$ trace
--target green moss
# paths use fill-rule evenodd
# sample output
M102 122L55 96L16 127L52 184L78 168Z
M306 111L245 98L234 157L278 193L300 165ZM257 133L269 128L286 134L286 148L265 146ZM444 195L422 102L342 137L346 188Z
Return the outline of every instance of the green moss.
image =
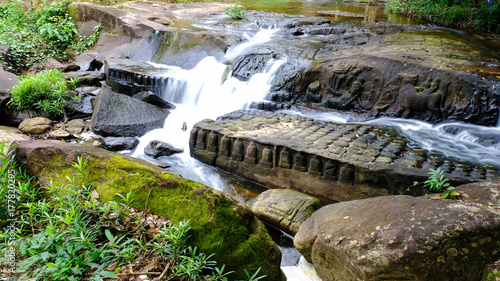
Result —
M256 219L250 211L242 205L233 201L218 191L208 188L203 185L151 167L141 164L119 155L113 155L108 159L93 156L89 156L89 177L96 187L102 201L119 201L118 193L125 195L132 190L134 199L133 207L143 210L148 202L147 209L155 214L165 216L175 223L184 220L190 220L192 227L188 243L207 253L214 253L214 259L218 261L219 265L226 264L227 270L232 270L237 273L231 277L239 280L245 277L244 269L253 272L261 267L261 273L269 276L269 280L278 280L280 275L279 262L281 258L281 253L268 234L262 223ZM41 177L48 179L56 179L62 181L75 173L69 164L61 163L63 157L53 157L41 173Z

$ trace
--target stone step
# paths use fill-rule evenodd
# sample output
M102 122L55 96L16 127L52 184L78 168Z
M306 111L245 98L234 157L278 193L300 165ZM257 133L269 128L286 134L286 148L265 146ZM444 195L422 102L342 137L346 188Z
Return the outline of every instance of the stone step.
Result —
M110 86L115 92L127 94L131 96L142 91L151 91L158 95L161 95L167 84L169 79L175 70L167 68L158 68L146 62L127 59L109 59L105 61L106 84Z
M428 177L429 168L443 167L445 175L453 185L481 181L498 179L500 174L498 168L482 165L478 163L465 163L430 152L414 144L396 128L387 126L376 126L361 124L339 124L315 120L303 117L257 110L231 112L214 121L206 119L197 123L192 130L190 138L190 149L193 156L203 162L260 183L272 188L288 188L313 195L327 203L358 199L391 194L401 194L411 187L409 192L417 194L423 191L419 188L413 188L413 181L424 182Z

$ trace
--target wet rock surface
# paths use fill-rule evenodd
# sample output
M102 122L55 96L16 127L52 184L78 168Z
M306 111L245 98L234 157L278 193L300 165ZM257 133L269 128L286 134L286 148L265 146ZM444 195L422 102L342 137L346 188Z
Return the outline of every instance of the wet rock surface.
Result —
M150 91L142 91L133 96L133 98L135 98L151 104L162 108L169 109L175 109L175 105L166 101L157 95Z
M157 158L163 156L169 156L174 154L181 153L185 150L177 148L176 148L169 144L161 141L155 140L149 143L144 150L144 153L154 158Z
M301 224L322 206L320 200L311 196L289 189L272 189L262 193L254 199L250 206L251 210L259 219L287 232L292 235L295 235L298 231Z
M483 165L479 163L462 163L456 159L448 159L443 156L432 154L415 144L393 127L358 124L336 124L331 122L317 121L298 116L255 110L250 111L238 111L224 115L216 120L205 120L197 123L191 131L190 142L191 154L200 161L258 182L273 188L288 188L312 195L325 202L342 201L400 193L412 186L414 181L424 182L428 177L429 168L441 167L454 185L499 178L498 168Z
M131 150L136 148L135 147L139 144L139 139L135 137L105 137L102 143L104 148L111 151Z
M115 93L107 87L103 87L96 99L94 110L92 117L92 128L95 133L105 136L125 136L127 137L140 136L154 129L163 127L165 119L169 115L169 111L131 97L124 95Z
M174 69L164 68L157 68L147 62L125 59L109 59L105 61L106 84L111 87L113 91L132 96L144 91L149 91L154 92L162 89L166 87L168 82L168 74L173 73Z
M500 257L496 244L499 239L500 217L497 209L464 199L464 201L439 199L435 197L413 197L405 196L387 196L339 203L326 206L317 211L303 223L294 240L294 244L307 260L313 263L322 280L480 280L485 264ZM489 201L491 196L500 193L500 185L498 181L482 190L484 183L476 183L474 188L484 195L483 200Z
M325 107L345 111L352 111L365 114L371 117L387 116L417 119L433 123L449 120L492 126L496 125L498 118L498 106L500 95L500 89L496 88L494 81L484 80L469 74L452 70L432 70L413 63L364 55L357 55L352 57L339 59L329 59L321 62L317 68L309 70L300 84L302 85L301 94L302 100Z

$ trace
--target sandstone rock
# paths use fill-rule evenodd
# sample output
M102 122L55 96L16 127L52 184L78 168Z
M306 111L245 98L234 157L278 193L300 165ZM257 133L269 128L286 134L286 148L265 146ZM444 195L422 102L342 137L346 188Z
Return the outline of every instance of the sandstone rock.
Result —
M103 141L103 147L108 150L112 151L131 150L135 148L139 143L139 139L135 137L106 137Z
M103 65L103 64L97 61L94 56L93 56L89 54L85 53L78 56L77 56L75 60L75 64L79 66L81 71L98 71Z
M272 189L264 192L255 198L250 207L253 212L259 219L272 225L293 235L297 233L301 224L308 218L318 209L321 207L321 203L318 199L296 191L288 189Z
M232 71L232 75L242 81L247 81L256 73L262 72L271 58L278 56L272 50L268 49L259 49L249 54L242 56L233 63Z
M144 150L145 154L150 156L156 158L163 156L169 156L177 153L181 153L185 150L177 148L176 148L169 144L161 141L155 140L153 142L152 140Z
M167 109L175 109L175 105L166 101L157 95L150 91L143 91L134 95L133 98L135 98L159 107Z
M66 126L65 130L70 133L74 135L78 135L86 131L86 130L88 126L86 122L82 119L72 119L74 120L70 120L66 125Z
M72 71L64 73L64 75L66 79L77 79L77 86L94 86L99 87L103 84L100 82L105 80L105 74L100 72L94 71Z
M103 87L100 93L97 97L92 118L92 126L93 130L96 134L100 134L104 136L140 136L153 129L159 128L163 127L165 119L169 114L169 111L130 97L128 96L115 93L106 87Z
M72 118L86 118L92 116L93 111L92 102L92 100L96 97L94 96L83 93L79 93L80 97L76 100L70 99L69 102L68 106L66 106L66 111L68 116Z
M432 153L413 143L410 137L403 135L397 127L348 124L318 121L298 116L254 110L232 112L220 117L215 121L207 119L196 123L191 132L190 139L190 153L199 160L205 163L260 183L271 188L287 188L311 195L327 203L394 194L400 194L413 185L414 181L422 182L427 181L429 168L443 167L446 171L445 177L451 180L451 184L456 185L499 178L499 168L486 166L478 160L474 163L462 161L458 159ZM422 192L419 188L411 192Z
M58 129L50 131L49 134L50 137L53 138L59 139L66 138L72 135L67 131L61 128L58 128Z
M52 127L52 122L50 119L43 117L36 117L32 118L29 118L22 121L18 128L23 132L25 133L34 134L38 134L43 133L48 130Z
M498 210L468 201L446 200L436 198L405 196L386 196L339 203L326 206L317 211L302 224L294 240L294 244L307 260L313 263L322 280L473 280L479 280L487 261L496 260L500 255L497 243L500 238L500 218ZM500 184L497 182L494 194L500 193Z
M395 59L383 58L367 55L357 55L352 57L327 59L306 73L299 86L302 99L338 110L359 112L371 117L387 116L417 119L432 123L436 123L446 120L453 120L489 126L495 126L498 119L498 112L497 99L500 92L496 88L493 81L484 80L477 76L454 70L447 70L431 69L415 63L399 61ZM311 83L316 83L320 84L313 87L315 92L322 92L322 96L312 93Z
M5 144L3 153L7 153L8 148L12 145L13 142L23 140L27 140L30 138L26 136L21 134L20 133L17 128L5 126L0 126L0 143L4 141L5 141Z
M106 59L105 62L106 84L111 87L113 91L131 96L144 91L158 91L163 89L167 84L169 77L167 76L169 69L157 68L147 62L129 59Z
M15 147L16 160L27 170L28 174L36 176L43 187L51 180L57 183L66 181L66 175L71 176L74 172L69 163L76 161L78 156L88 157L89 163L88 171L90 180L96 185L101 201L116 200L116 193L126 194L132 190L135 201L132 207L143 209L149 196L148 210L155 214L165 216L175 223L184 220L190 220L192 228L190 234L190 243L202 252L215 253L212 258L220 264L225 264L228 271L233 269L236 273L231 276L237 279L243 279L245 275L243 269L253 272L260 267L260 273L268 275L266 280L277 281L281 279L280 261L281 254L278 248L268 235L265 227L251 212L248 208L218 191L167 172L147 162L93 147L56 141L25 141Z

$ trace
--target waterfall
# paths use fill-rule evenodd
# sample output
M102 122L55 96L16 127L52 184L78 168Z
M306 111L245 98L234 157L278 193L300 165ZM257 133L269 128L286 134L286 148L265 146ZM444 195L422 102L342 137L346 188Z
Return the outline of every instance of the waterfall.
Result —
M247 109L252 102L262 101L268 93L276 70L284 63L284 59L271 59L263 71L255 74L247 81L241 81L231 76L231 65L237 58L250 52L261 44L269 41L276 30L261 30L252 37L246 35L248 41L230 49L220 63L213 57L207 57L201 61L192 69L188 70L166 66L156 65L169 69L169 80L165 88L161 92L163 98L176 106L166 120L163 128L151 131L140 138L140 143L131 156L145 159L153 162L152 159L146 157L143 152L145 147L153 140L161 140L179 148L183 148L185 152L168 157L168 162L173 166L169 170L190 179L227 193L239 200L244 202L245 198L240 198L234 187L230 187L232 191L226 189L233 184L227 179L221 177L215 168L207 166L189 156L189 133L195 123L207 118L214 119L219 116L238 109ZM282 267L289 280L315 281L319 280L311 266L303 258L297 265ZM292 247L293 251L298 252Z

